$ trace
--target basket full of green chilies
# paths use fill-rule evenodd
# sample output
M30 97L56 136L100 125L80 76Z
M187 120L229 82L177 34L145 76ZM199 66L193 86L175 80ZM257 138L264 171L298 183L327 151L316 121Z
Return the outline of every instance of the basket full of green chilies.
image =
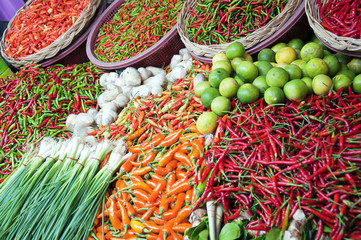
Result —
M251 48L277 33L278 30L285 25L294 13L300 8L304 8L304 4L303 0L186 0L178 19L177 25L178 31L182 41L190 52L196 55L211 58L217 53L224 52L227 46L234 41L240 42L244 45L246 50Z
M129 66L137 67L152 66L160 67L170 62L171 57L179 51L184 45L180 39L176 28L177 16L182 8L184 0L150 0L142 1L120 0L114 2L109 6L95 25L88 38L86 49L88 57L93 64L103 69L116 69L125 68Z

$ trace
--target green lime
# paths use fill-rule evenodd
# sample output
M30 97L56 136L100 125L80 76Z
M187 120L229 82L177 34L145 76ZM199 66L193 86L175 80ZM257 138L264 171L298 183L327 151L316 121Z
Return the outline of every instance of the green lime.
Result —
M247 61L252 62L253 62L253 59L251 55L247 53L244 53L243 58L244 59Z
M273 87L278 87L282 88L286 83L289 79L289 75L285 69L279 67L275 67L271 69L267 72L266 79L268 86Z
M304 45L301 50L300 53L301 58L307 62L311 59L314 58L323 58L323 47L318 44L314 42L309 42Z
M222 116L229 112L231 109L231 105L230 100L226 97L222 96L218 96L212 101L211 106L211 110L219 116Z
M271 49L276 53L282 48L287 47L287 44L283 42L282 42L275 44Z
M232 66L230 62L225 60L218 60L220 61L216 61L212 66L212 69L217 69L221 68L225 70L230 74L231 74L233 70L232 67Z
M323 50L328 50L328 48L315 36L317 35L313 35L311 38L311 41L316 43L321 46Z
M292 47L294 49L300 49L298 50L302 49L302 48L304 45L303 39L302 41L300 38L294 38L290 40L287 45L290 47Z
M257 60L260 61L275 62L275 53L272 49L268 48L265 48L263 49L259 52L257 56Z
M339 71L348 70L347 65L344 63L340 63L340 66Z
M241 103L246 104L248 104L256 101L257 100L258 100L260 93L257 87L249 83L247 83L239 87L237 94L237 96Z
M305 82L300 79L295 79L290 81L285 84L283 89L286 97L287 99L299 102L301 101L307 96L308 92L308 88Z
M347 68L357 75L361 73L361 59L359 58L354 58L348 63L347 64Z
M251 83L258 88L261 94L263 94L269 86L267 84L266 77L264 76L259 76Z
M238 65L243 61L244 61L243 59L239 57L235 57L235 58L231 60L231 65L234 71L235 72Z
M303 73L302 72L301 68L297 65L293 64L290 64L284 67L284 68L288 73L291 81L293 79L298 79L302 78Z
M271 87L267 88L264 94L264 99L267 104L272 104L283 103L285 98L285 97L284 93L282 89L277 87Z
M338 61L337 57L334 55L328 55L323 58L323 59L326 63L328 67L328 74L331 78L332 77L338 72L340 67L340 63Z
M202 134L209 134L213 133L216 130L217 126L217 122L216 124L217 119L217 115L213 112L205 112L201 114L197 120L196 125L198 131Z
M353 79L352 86L353 91L359 94L361 94L361 74L358 75Z
M350 61L352 57L351 57L347 55L345 55L341 53L335 53L335 55L337 58L340 64L346 64Z
M335 75L343 74L347 76L352 80L356 77L356 74L350 70L342 70L336 73L338 74Z
M332 53L331 52L327 50L323 50L324 56L332 55Z
M242 61L238 66L236 70L237 75L238 75L241 77L243 77L245 82L252 82L258 75L258 69L252 62L246 61Z
M311 77L312 78L320 74L327 74L328 72L328 68L327 64L323 59L317 58L312 58L307 62L306 67L307 76Z
M201 103L202 103L204 107L209 108L211 107L211 102L212 104L213 99L221 95L220 94L218 90L218 89L210 87L210 88L205 89L201 95Z
M204 90L211 87L211 85L209 81L203 81L205 82L198 83L194 89L195 94L197 97L201 97L202 94Z
M313 93L312 86L312 79L309 77L303 77L301 80L305 82L308 88L308 92L307 95L309 95Z
M212 64L213 64L218 61L229 61L229 60L226 55L226 54L222 52L218 52L220 53L216 53L213 57L212 60Z
M238 75L237 74L234 78L237 82L240 87L242 85L245 84L244 78Z
M230 76L230 75L225 69L221 68L213 68L209 74L208 78L210 83L213 87L218 88L221 81L226 78Z
M303 64L302 62L299 66L301 69L303 77L309 77L307 73L307 72L306 68L307 64L305 61Z
M222 80L219 86L219 91L221 95L225 97L232 98L237 96L237 92L239 87L239 85L235 79L230 77Z
M316 76L315 76L312 81L312 86L313 92L317 95L327 95L332 88L333 81L332 80L330 77L324 74L320 74Z
M254 62L254 63L258 69L259 75L264 76L266 75L269 70L273 67L271 63L266 61L261 60L261 61Z
M225 53L228 59L232 60L233 59L237 57L241 57L243 56L245 52L245 48L243 44L239 42L236 41L230 44L226 47Z
M343 74L338 74L332 78L333 84L334 89L337 91L342 88L344 87L345 89L346 91L349 85L350 86L352 82L350 78L347 76Z
M300 67L302 64L307 63L303 60L301 59L297 59L294 61L290 63L296 65Z
M289 47L285 47L278 50L275 56L276 63L284 63L289 64L295 60L297 59L297 54L295 50L293 48Z

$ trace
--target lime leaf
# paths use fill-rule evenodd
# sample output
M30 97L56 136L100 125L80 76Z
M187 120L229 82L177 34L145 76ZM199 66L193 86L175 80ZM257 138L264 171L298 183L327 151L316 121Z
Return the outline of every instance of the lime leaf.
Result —
M241 232L240 225L234 222L230 222L232 223L227 223L222 229L219 236L219 240L231 240L239 238L241 236Z
M209 233L208 229L206 229L204 230L199 233L199 237L197 238L200 240L208 240Z
M277 228L272 228L267 234L265 240L281 240L283 235L281 230Z

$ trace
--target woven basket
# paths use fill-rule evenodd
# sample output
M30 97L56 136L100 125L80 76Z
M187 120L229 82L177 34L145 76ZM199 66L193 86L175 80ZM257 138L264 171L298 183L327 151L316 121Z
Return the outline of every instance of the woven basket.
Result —
M348 51L351 56L353 52L361 51L361 39L356 39L348 37L342 37L328 31L320 24L321 20L319 11L319 7L316 0L305 0L305 9L306 15L308 19L309 24L319 39L328 47L336 51L341 51L346 54ZM328 2L328 0L320 0L322 6ZM361 56L361 53L356 54Z
M274 34L280 27L286 23L288 19L292 16L301 4L303 4L303 0L289 0L282 12L270 21L264 26L257 30L236 41L240 42L244 45L246 50L250 48L268 38ZM178 18L178 32L183 42L188 50L196 55L201 56L212 58L215 54L220 52L224 52L226 48L231 42L223 44L203 45L198 44L191 41L186 30L186 21L190 18L190 14L189 9L196 7L197 0L186 0Z
M3 37L0 43L1 51L3 58L15 67L19 68L20 67L29 64L41 62L42 60L51 58L55 56L58 52L70 45L75 38L88 26L97 10L97 9L100 4L101 0L90 0L88 5L82 12L75 23L63 34L52 43L46 47L40 50L36 53L24 57L18 58L13 58L4 53L4 52L8 45L5 37L14 20L20 13L22 11L31 5L34 0L30 0L20 9L17 12L13 18L9 21L7 29L3 32Z
M171 30L167 33L156 43L147 49L137 55L122 61L114 62L105 62L98 59L94 53L96 46L96 42L99 31L108 21L112 19L115 14L117 13L124 3L124 0L119 0L113 2L104 12L99 20L95 23L93 28L88 37L86 45L86 52L89 59L94 65L102 69L110 70L121 69L132 66L133 67L143 67L150 66L161 67L169 64L173 55L178 53L180 49L184 48L184 45L179 36L176 26L173 26Z

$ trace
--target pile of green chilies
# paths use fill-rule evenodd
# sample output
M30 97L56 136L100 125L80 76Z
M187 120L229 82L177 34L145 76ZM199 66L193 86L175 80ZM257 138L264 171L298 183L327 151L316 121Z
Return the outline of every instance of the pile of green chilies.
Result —
M183 4L183 0L167 0L157 1L153 0L137 1L126 0L119 10L110 21L102 26L99 31L94 52L97 58L104 62L115 62L125 60L134 56L144 51L156 43L175 26L177 19L177 14L181 9Z
M323 97L312 95L300 103L292 102L275 106L265 104L262 99L247 106L235 102L235 111L231 116L217 119L218 125L212 149L205 154L211 161L201 176L200 186L205 185L204 193L195 207L213 197L222 202L225 210L225 220L230 221L239 217L246 211L250 218L246 229L267 232L274 228L284 231L288 229L292 217L298 209L302 210L313 225L313 239L319 240L324 233L328 233L334 239L361 239L361 202L360 198L361 188L361 95L353 94L350 87L347 93L339 91Z
M95 107L101 90L98 87L98 76L104 72L90 63L84 64L67 66L59 65L50 66L44 69L37 65L28 65L7 79L0 79L0 183L16 167L19 157L24 154L26 144L29 142L39 142L44 136L59 137L71 136L70 132L66 130L65 125L66 117L70 114L84 112L91 107Z
M281 13L288 0L255 0L200 0L194 9L189 9L190 15L190 19L187 19L186 28L188 34L191 41L202 45L221 44L234 41L241 38L266 25L268 22Z

